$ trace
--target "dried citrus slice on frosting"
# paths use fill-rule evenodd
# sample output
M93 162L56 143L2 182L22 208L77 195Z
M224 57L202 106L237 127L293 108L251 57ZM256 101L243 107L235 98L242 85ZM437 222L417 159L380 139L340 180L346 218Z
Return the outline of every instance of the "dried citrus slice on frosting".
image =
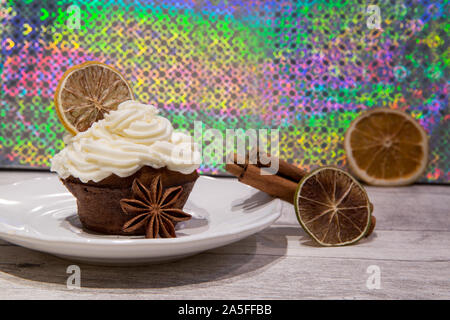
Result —
M340 246L352 244L360 240L363 236L368 235L374 230L371 227L371 216L372 206L364 188L348 173L340 169L332 167L323 167L313 171L302 179L298 185L294 200L295 210L299 221L305 231L316 241L321 245L326 246Z
M103 119L105 113L116 109L121 102L128 100L133 99L133 93L131 88L122 75L116 70L109 66L99 62L91 61L73 67L67 70L61 78L55 93L54 100L58 116L65 128L73 134L86 130L96 121Z
M383 186L407 185L413 182L421 176L427 166L428 148L428 139L425 131L412 117L402 111L383 108L377 108L364 113L352 122L346 133L344 144L350 168L357 177L369 184Z

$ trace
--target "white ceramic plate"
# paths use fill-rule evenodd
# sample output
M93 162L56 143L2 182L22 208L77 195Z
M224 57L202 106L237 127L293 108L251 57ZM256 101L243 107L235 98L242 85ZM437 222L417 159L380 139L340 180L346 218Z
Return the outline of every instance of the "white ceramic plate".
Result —
M0 186L0 238L12 243L72 260L96 264L134 265L138 264L155 263L178 259L234 242L260 231L273 223L280 216L280 202L233 179L204 177L198 179L185 207L185 211L193 215L193 219L177 225L177 238L169 239L146 239L142 237L112 236L96 234L83 229L76 213L76 200L65 188L55 175L45 175L44 177L26 180L7 185Z

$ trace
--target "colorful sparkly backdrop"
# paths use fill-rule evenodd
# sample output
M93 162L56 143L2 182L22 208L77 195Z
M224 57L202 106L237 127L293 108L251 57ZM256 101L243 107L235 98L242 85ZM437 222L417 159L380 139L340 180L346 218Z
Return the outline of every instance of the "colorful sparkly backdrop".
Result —
M346 157L342 146L344 133L351 121L366 109L383 106L407 111L424 127L430 137L431 149L429 166L421 181L449 182L449 150L448 67L450 56L448 42L449 24L446 16L449 10L447 1L385 1L371 2L351 0L318 1L208 0L132 1L16 1L0 0L0 32L1 50L0 59L1 88L0 105L0 166L48 168L50 158L63 147L62 137L64 130L56 116L52 99L59 78L68 67L90 60L97 60L115 66L129 79L139 100L157 105L176 127L192 130L194 120L203 120L205 127L223 130L227 128L280 128L280 155L307 169L324 164L346 165ZM369 4L378 4L382 21L381 30L369 29L366 22L370 15L366 12ZM202 173L223 173L223 166L214 163L201 166ZM80 26L76 26L76 12L66 9L74 4L80 8Z

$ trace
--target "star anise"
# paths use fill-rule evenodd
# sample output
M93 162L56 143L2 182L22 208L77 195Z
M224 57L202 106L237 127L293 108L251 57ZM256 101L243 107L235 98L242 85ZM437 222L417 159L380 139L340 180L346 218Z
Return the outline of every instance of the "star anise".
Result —
M174 207L183 190L181 186L166 189L163 194L163 189L160 174L152 180L149 191L138 179L134 180L132 186L132 199L122 199L120 202L122 209L125 213L134 216L130 220L125 223L121 229L125 232L132 232L145 226L145 234L146 238L155 238L159 235L164 238L172 238L176 237L175 230L175 223L188 220L192 217L180 209Z

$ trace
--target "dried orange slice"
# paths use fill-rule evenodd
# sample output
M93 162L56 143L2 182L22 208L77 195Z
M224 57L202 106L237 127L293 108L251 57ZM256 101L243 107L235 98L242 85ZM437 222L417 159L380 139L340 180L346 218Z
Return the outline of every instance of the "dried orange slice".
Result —
M341 246L355 243L365 236L370 234L373 230L371 227L371 216L372 206L365 190L351 175L340 169L332 167L323 167L313 171L302 179L298 185L294 200L294 205L298 220L306 232L316 241L321 245L326 246Z
M55 93L54 100L58 117L66 129L73 134L86 130L96 121L103 119L105 113L116 109L121 102L128 100L133 99L133 93L131 88L125 79L118 71L111 67L99 62L91 61L69 68L61 78Z
M428 149L428 139L425 131L412 117L402 111L383 108L378 108L364 113L353 121L346 132L344 144L350 168L357 177L369 184L383 186L405 185L412 183L422 175L427 165Z

